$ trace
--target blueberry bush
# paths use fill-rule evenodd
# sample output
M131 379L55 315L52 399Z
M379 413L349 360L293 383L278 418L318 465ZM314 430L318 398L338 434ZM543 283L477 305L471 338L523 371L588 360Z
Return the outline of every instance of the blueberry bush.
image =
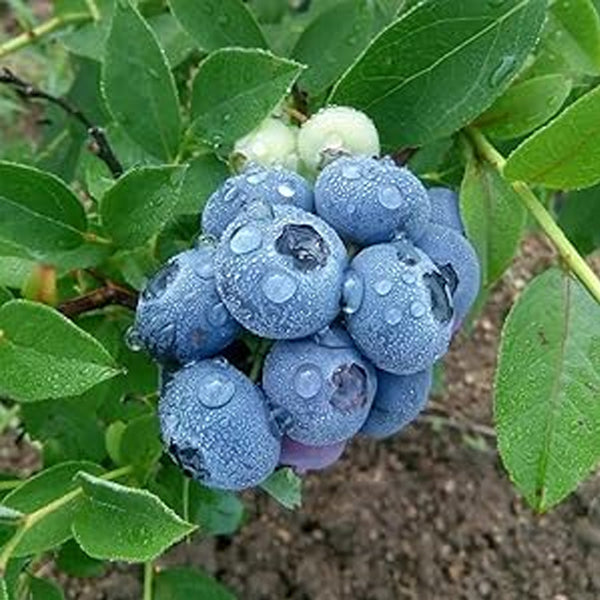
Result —
M0 429L15 428L41 451L42 468L26 479L0 476L0 599L62 598L56 584L35 575L48 558L70 576L98 575L109 560L144 564L144 599L231 598L231 593L198 569L156 568L156 561L169 547L189 537L234 533L245 517L238 491L257 487L291 510L301 503L301 474L334 464L354 435L385 438L402 430L425 409L434 369L459 331L465 336L529 230L540 229L556 247L559 264L536 277L523 291L505 320L495 380L494 412L499 451L509 477L532 508L543 513L564 499L600 462L600 282L586 259L600 246L600 1L584 0L55 0L48 15L35 13L26 3L8 0L12 31L0 39Z

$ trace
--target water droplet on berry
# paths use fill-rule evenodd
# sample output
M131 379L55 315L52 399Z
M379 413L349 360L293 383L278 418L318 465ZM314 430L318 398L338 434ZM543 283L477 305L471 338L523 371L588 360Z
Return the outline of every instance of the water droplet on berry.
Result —
M396 188L391 186L387 186L382 188L379 192L378 197L380 204L386 208L393 210L399 208L403 204L404 198L401 192Z
M225 193L223 197L225 201L229 203L234 202L239 193L239 192L238 188L234 185L235 186L230 187Z
M218 240L215 236L208 234L202 233L198 235L194 243L194 248L201 250L205 248L213 248L217 246Z
M396 307L392 307L387 310L385 315L385 319L388 324L393 326L397 325L402 321L403 313L402 309Z
M225 405L233 398L235 391L235 385L225 377L219 374L211 374L205 376L199 383L197 390L199 395L200 402L207 408L219 408Z
M334 328L327 326L315 334L313 338L318 345L329 348L347 348L352 347L352 343L348 334L342 328Z
M426 307L420 302L416 301L411 304L410 308L410 312L414 318L420 318L424 316L426 311Z
M286 184L282 184L278 186L277 190L280 195L287 199L294 197L295 193L296 193L294 189L290 186Z
M361 178L361 172L358 166L351 164L342 166L342 176L349 180L355 180Z
M383 279L375 283L374 288L377 294L384 296L390 293L393 287L393 282L387 279Z
M261 287L266 297L273 302L277 304L285 303L288 300L293 297L298 287L297 281L289 275L282 273L270 273L263 279Z
M246 178L247 182L253 185L257 185L263 182L267 179L268 175L266 171L259 170L261 171L256 171L249 174Z
M402 273L401 278L404 283L408 285L411 285L415 283L416 279L415 273L409 270L407 270Z
M349 215L351 215L355 214L357 210L357 206L352 202L347 202L346 205L346 210Z
M148 282L142 293L142 298L145 300L154 300L161 296L175 279L180 269L179 263L175 260L171 260L160 269Z
M142 350L144 346L141 336L139 332L134 326L130 326L126 331L125 336L125 342L127 346L130 350L134 352L138 352Z
M318 394L322 387L322 374L319 368L315 365L302 365L298 368L294 377L294 389L302 398L307 399L312 398Z
M253 251L259 248L262 242L262 235L259 229L252 225L245 225L238 230L233 236L230 241L230 248L235 254L242 255Z
M229 315L223 303L219 302L213 306L210 310L208 315L208 319L211 324L216 327L221 327L227 322Z
M364 283L361 275L354 271L350 271L347 275L344 282L342 294L343 302L343 311L347 314L354 314L361 306L364 294Z
M214 277L214 266L213 262L214 252L211 248L203 251L198 252L197 256L192 264L192 267L195 273L202 279L210 279Z

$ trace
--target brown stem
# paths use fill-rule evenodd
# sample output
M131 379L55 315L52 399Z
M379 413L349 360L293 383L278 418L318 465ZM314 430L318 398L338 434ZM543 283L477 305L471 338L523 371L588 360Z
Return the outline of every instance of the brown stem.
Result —
M131 290L119 286L111 282L106 282L106 285L81 296L66 301L59 305L58 309L66 316L72 318L84 313L111 305L120 305L135 311L137 303L137 294Z
M85 126L89 135L92 139L91 149L94 154L105 163L115 179L123 175L123 168L111 147L103 129L93 124L82 111L65 100L47 93L18 77L4 66L0 71L0 82L13 88L22 99L41 99L58 106L68 114Z

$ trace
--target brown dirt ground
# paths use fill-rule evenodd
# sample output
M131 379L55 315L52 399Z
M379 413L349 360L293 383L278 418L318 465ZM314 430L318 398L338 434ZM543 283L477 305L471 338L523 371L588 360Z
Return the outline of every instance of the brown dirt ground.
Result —
M235 591L243 600L447 600L499 599L504 600L590 600L600 598L600 476L594 476L560 507L546 516L536 516L521 502L498 461L494 440L487 428L491 422L491 386L500 324L514 298L534 274L541 271L554 259L550 248L536 237L525 241L521 255L493 295L471 335L458 337L446 361L445 392L432 400L436 413L447 416L446 426L438 427L427 417L393 439L378 443L364 439L354 440L339 463L327 471L310 475L305 479L304 504L297 512L286 511L262 493L245 493L250 519L236 536L202 540L174 548L161 564L185 564L204 568ZM65 580L68 597L80 600L133 600L141 597L140 568L117 565L101 579ZM25 469L34 465L14 443L14 438L6 438L0 449L0 468L16 464Z

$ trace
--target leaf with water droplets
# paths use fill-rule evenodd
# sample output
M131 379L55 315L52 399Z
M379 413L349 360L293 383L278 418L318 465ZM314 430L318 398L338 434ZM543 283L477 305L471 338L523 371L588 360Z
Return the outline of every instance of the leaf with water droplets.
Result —
M580 98L543 128L524 141L509 157L503 173L511 180L521 180L558 189L575 189L592 186L600 181L600 85Z
M483 290L489 289L502 275L510 264L517 251L526 222L526 211L521 201L512 188L494 167L485 162L481 162L474 156L470 156L466 168L460 194L460 212L468 237L476 249L481 265Z
M116 243L125 248L132 248L143 245L151 236L159 232L177 212L182 187L187 167L183 166L164 166L162 167L143 167L131 170L119 179L115 185L108 190L101 201L100 212L105 229Z
M302 500L302 479L295 474L291 468L280 468L259 486L284 507L293 510L301 506Z
M96 339L76 326L62 315L48 306L23 300L13 300L0 307L0 394L24 402L29 402L77 395L105 380L115 376L121 372L110 355Z
M482 115L477 120L475 125L489 135L499 139L511 139L523 136L539 127L558 112L568 97L572 88L570 80L561 74L551 74L530 79L512 86Z
M73 535L86 553L95 558L111 560L122 560L132 562L141 562L151 560L163 553L167 548L195 530L196 526L184 521L157 497L146 490L131 488L82 473L77 478L83 489L85 500L73 523Z
M169 161L175 157L179 147L181 128L180 108L173 76L164 53L150 27L130 2L119 0L116 6L111 29L106 45L102 73L102 86L109 110L128 135L148 152L158 158Z
M326 90L356 58L369 42L372 33L374 17L372 2L365 0L346 0L333 6L316 17L302 33L290 56L309 67L300 79L300 86L314 96Z
M202 63L194 80L192 94L192 130L197 137L219 149L228 150L236 140L246 134L260 124L278 105L286 95L304 67L296 62L277 57L265 51L229 48L215 51Z
M504 325L495 384L495 418L501 457L511 477L529 504L542 513L562 500L596 467L600 458L600 307L580 283L558 269L551 269L535 279L525 290L511 311Z
M452 133L480 114L504 91L533 48L545 17L546 0L506 0L502 2L475 0L433 0L420 3L404 13L378 36L336 84L331 96L332 103L351 105L366 112L375 121L385 147L394 149L402 145L419 145Z
M196 569L179 567L162 570L156 575L155 584L154 600L190 600L194 599L211 600L235 600L235 596L223 586L208 575Z
M174 15L198 46L202 49L209 52L223 47L254 47L263 48L267 46L266 42L259 26L251 13L241 0L169 0L169 4Z

